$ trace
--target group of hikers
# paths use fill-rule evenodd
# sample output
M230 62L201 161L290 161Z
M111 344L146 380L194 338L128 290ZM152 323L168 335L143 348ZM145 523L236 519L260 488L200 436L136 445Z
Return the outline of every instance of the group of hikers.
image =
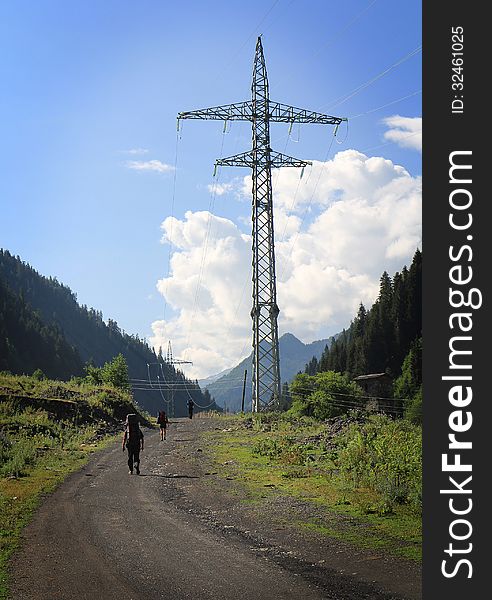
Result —
M126 420L122 446L123 453L127 449L128 455L128 460L129 474L133 474L135 468L136 475L140 475L140 452L144 450L144 436L139 426L138 414L128 414ZM158 412L157 421L160 431L160 441L166 440L167 426L170 422L164 409ZM193 419L194 401L190 398L187 403L189 419Z

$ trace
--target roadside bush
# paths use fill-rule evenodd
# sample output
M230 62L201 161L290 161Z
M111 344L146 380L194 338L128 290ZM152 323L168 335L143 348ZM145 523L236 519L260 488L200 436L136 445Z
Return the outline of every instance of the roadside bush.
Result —
M379 493L387 504L410 504L416 509L421 509L422 463L422 447L421 428L404 420L394 420L382 415L372 416L363 426L352 424L337 438L337 461L340 471L340 476L355 487L366 487Z
M19 477L25 474L26 467L33 464L36 457L36 448L32 445L32 440L26 437L16 438L15 443L11 443L6 437L2 436L0 439L0 476L12 476Z
M41 369L37 368L33 373L32 376L35 380L40 381L48 379Z
M352 410L361 406L362 389L350 379L347 375L332 371L326 371L312 376L305 374L298 374L290 386L293 401L288 413L295 416L305 416L312 417L318 420L322 420L345 414Z

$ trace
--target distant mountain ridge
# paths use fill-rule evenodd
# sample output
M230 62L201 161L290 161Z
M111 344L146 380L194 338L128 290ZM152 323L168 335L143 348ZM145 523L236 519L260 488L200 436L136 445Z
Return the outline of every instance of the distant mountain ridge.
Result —
M227 373L205 387L215 399L217 404L230 411L237 412L241 410L242 390L245 370L248 370L245 395L245 411L251 410L252 387L251 382L252 354ZM281 382L290 382L299 371L304 371L306 365L314 356L319 358L328 346L329 348L336 336L316 341L306 345L291 333L286 333L279 338L280 368Z
M201 388L205 388L207 387L216 381L220 378L229 374L232 369L226 369L216 374L214 374L202 379L198 379L198 383Z
M197 405L204 406L209 403L195 382L188 380L181 372L164 362L158 365L158 358L152 348L138 336L125 333L111 318L105 323L101 312L78 304L76 294L56 279L42 276L33 267L0 248L0 267L1 299L0 332L1 368L19 374L30 374L38 367L51 377L67 380L71 376L83 374L83 364L92 360L96 366L101 366L120 353L124 356L127 362L130 377L141 381L140 388L149 388L144 381L148 379L151 364L150 372L154 378L160 373L164 381L177 383L180 387L174 395L177 416L185 416L187 412L186 404L191 394ZM153 414L165 406L166 391L162 391L154 385L153 389L136 389L133 394L137 402L146 410ZM31 343L28 348L24 342L29 332ZM43 336L33 334L33 330L43 332ZM185 383L188 391L183 390Z

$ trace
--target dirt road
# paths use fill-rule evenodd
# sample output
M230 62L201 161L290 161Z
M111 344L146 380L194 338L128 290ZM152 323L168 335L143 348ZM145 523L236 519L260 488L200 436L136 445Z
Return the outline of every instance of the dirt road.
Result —
M167 441L160 443L157 431L147 431L140 476L128 475L125 456L119 445L96 455L83 470L73 475L43 503L34 520L25 530L22 548L14 560L11 572L12 596L13 600L144 600L165 599L222 600L236 598L247 600L362 600L419 599L420 595L418 568L404 562L354 551L336 542L317 542L265 517L259 520L245 509L235 493L228 493L227 482L220 482L207 469L206 453L202 452L199 433L215 425L211 419L180 419L171 426Z

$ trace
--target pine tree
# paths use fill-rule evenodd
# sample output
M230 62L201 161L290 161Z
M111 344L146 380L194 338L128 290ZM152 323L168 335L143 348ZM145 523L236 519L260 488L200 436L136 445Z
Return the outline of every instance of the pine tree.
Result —
M382 354L380 358L381 364L380 370L390 369L393 362L394 350L394 324L392 318L393 294L393 286L391 278L385 270L380 280L380 291L378 299L378 313L377 315L380 341Z
M317 359L314 355L313 357L306 366L305 371L308 375L313 375L317 372L318 368L318 361Z
M422 253L418 249L414 256L408 275L408 295L406 316L409 324L411 341L422 335Z
M403 348L406 348L408 344L406 337L405 312L406 289L405 286L406 284L403 273L396 273L393 279L393 300L391 317L393 322L394 334L394 353L393 360L391 364L391 368L392 372L396 372L400 366L404 357Z

